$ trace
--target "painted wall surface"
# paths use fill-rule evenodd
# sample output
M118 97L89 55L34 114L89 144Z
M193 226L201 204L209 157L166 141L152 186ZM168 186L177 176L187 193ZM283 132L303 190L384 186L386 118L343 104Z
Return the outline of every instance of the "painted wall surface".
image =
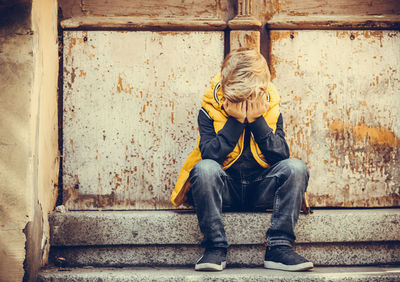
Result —
M196 119L202 94L211 76L218 71L223 52L222 32L159 33L151 32L102 32L64 31L64 199L69 209L114 208L171 208L169 197L182 163L195 144L197 133ZM305 160L311 171L309 193L311 206L334 206L359 207L396 206L400 205L399 124L400 86L398 69L400 38L397 31L270 31L270 63L275 82L282 95L282 111L285 117L287 138L293 156Z
M20 3L7 11L11 17L7 17L5 11L2 11L0 38L1 51L0 56L0 175L0 256L0 281L22 281L24 274L23 263L25 259L25 247L26 237L23 231L27 224L32 218L32 193L31 178L31 163L29 159L31 150L30 135L30 103L29 98L32 92L33 76L33 62L32 55L33 37L30 31L30 21L31 3ZM12 17L19 18L17 22Z
M169 197L179 171L185 159L195 146L198 134L197 127L197 117L201 102L201 98L211 79L219 70L224 54L224 32L125 32L103 31L64 31L64 57L63 138L64 142L63 181L64 201L69 209L112 208L171 208Z
M293 156L303 159L309 167L311 172L309 190L310 203L314 206L400 206L400 35L399 31L271 31L271 68L274 82L280 91L282 98L281 102L288 142Z
M36 281L35 276L40 266L47 261L49 230L46 214L53 209L57 192L51 183L57 180L58 166L57 127L57 77L58 73L57 38L57 4L55 0L37 1L16 1L11 4L0 7L0 86L0 256L0 281Z
M195 142L196 130L196 117L201 96L212 73L218 70L223 47L257 46L269 61L274 79L282 95L282 110L285 115L287 136L293 156L304 159L311 169L309 196L313 206L366 207L399 206L399 137L397 104L399 100L399 32L379 29L398 29L400 9L397 1L339 1L321 4L318 0L294 1L247 1L205 1L201 3L202 17L231 20L244 2L253 7L252 19L242 17L243 26L231 31L223 37L222 32L133 32L99 31L103 29L159 29L158 24L142 26L141 18L154 19L155 15L171 19L195 17L189 2L168 1L165 5L177 4L172 10L153 9L157 1L147 1L148 6L128 1L118 1L116 5L108 1L97 0L82 2L72 0L61 3L64 20L72 20L66 27L77 30L64 32L64 200L70 209L115 208L171 208L168 198L173 187L180 167ZM263 27L259 33L258 26L245 25L246 19L250 21L259 19ZM195 24L192 19L179 26L180 30L189 30ZM203 80L198 86L187 84L194 78ZM83 27L99 30L90 32L78 31ZM211 68L206 57L216 62ZM163 22L165 31L173 26ZM216 41L203 43L211 38ZM184 77L178 77L176 70Z
M34 182L37 187L37 207L41 210L40 219L43 223L42 235L38 243L40 251L39 257L42 265L46 264L50 245L49 242L49 234L48 213L54 209L56 203L58 191L58 176L60 167L58 145L58 81L59 69L57 17L57 0L34 0L32 10L32 22L34 34L34 47L33 45L35 66L34 75L34 86L33 91L37 98L38 103L36 117L37 128L35 134L36 145L35 150L38 157L37 170L37 181Z

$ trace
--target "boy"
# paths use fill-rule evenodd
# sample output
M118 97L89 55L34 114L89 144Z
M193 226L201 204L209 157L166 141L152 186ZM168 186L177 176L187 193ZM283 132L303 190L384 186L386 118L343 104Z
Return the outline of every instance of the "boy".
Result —
M264 264L266 268L294 271L311 269L314 265L292 250L292 244L295 240L294 230L308 183L309 173L304 163L296 159L289 159L289 150L283 129L283 120L279 108L280 98L270 80L268 66L263 56L256 49L239 49L230 53L224 60L220 74L213 79L212 84L203 97L202 107L199 113L198 122L200 135L198 145L186 161L179 175L177 183L171 197L172 202L176 207L185 202L195 207L200 229L204 236L202 244L205 249L204 255L195 264L195 270L203 270L222 271L226 265L227 242L222 219L222 210L253 211L273 208L271 224L266 234L267 244Z

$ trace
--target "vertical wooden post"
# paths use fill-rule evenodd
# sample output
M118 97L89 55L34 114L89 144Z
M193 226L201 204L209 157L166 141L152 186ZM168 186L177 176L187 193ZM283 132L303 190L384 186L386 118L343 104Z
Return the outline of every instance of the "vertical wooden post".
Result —
M260 30L262 23L254 17L252 15L252 0L238 0L238 8L237 15L235 18L228 22L229 28L231 29L230 34L230 50L246 47L248 48L252 47L260 49Z

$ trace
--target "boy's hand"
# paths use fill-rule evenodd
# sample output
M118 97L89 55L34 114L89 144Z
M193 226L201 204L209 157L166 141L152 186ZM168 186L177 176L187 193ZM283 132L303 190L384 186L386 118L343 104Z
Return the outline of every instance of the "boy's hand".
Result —
M225 112L230 116L231 116L238 120L239 122L244 123L246 118L246 101L245 101L238 103L234 103L230 102L227 100L225 100L223 104Z
M254 122L257 118L266 113L269 107L269 103L266 100L264 96L261 96L257 98L259 99L253 100L255 101L251 100L247 101L247 121L250 123Z

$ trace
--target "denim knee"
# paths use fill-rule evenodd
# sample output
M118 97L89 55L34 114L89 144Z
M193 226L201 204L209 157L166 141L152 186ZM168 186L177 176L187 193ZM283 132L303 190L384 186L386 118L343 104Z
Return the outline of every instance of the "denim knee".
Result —
M309 173L308 169L305 163L301 160L295 158L291 158L284 161L286 166L290 169L290 173L296 175L303 176L303 175L308 177Z
M213 160L209 159L204 159L206 160L202 160L195 165L190 173L192 177L193 176L195 175L207 179L217 176L219 176L223 171L220 165L220 164Z
M225 173L221 167L220 164L213 160L207 159L202 160L195 165L190 173L190 181L192 185L192 189L196 190L198 187L204 193L205 191L214 187L222 185L221 181Z
M307 188L309 177L309 171L305 163L301 160L295 158L292 158L281 161L280 165L283 167L283 174L288 181L290 181L292 189L296 188L296 187L302 190L302 192L305 192Z

